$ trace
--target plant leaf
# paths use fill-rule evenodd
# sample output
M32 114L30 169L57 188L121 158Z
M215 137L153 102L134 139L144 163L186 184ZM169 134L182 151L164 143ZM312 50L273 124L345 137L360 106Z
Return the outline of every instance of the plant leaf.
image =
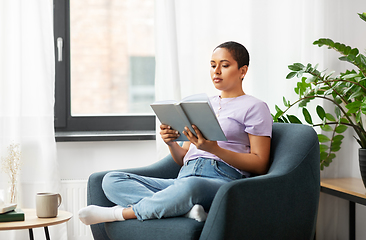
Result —
M348 119L344 118L341 118L340 121L340 123L344 123L348 124L349 123Z
M290 122L285 118L287 117L283 116L281 118L279 118L283 121L281 122L288 123Z
M314 45L318 45L320 47L324 45L328 46L329 47L334 47L334 42L330 39L326 38L322 38L318 40L313 42Z
M335 108L335 113L337 118L339 119L341 116L341 111L339 107L337 105Z
M326 119L328 119L330 121L336 121L336 120L332 114L328 113L326 113L325 117L326 115Z
M275 110L278 112L282 112L280 113L284 112L277 106L279 105L275 105Z
M361 110L363 114L366 114L366 103L364 102L362 102L361 106Z
M339 60L344 61L348 61L348 57L346 56L342 56L338 58Z
M346 105L345 107L350 110L347 112L349 113L354 113L358 111L361 106L362 102L360 101L356 101L352 102Z
M301 124L303 123L295 116L293 115L287 115L288 120L292 123Z
M300 63L294 63L293 65L289 65L288 68L292 71L296 72L300 71L304 68L306 67Z
M340 125L336 127L335 130L336 133L342 133L347 130L348 127L345 125Z
M347 74L342 76L342 79L348 79L353 78L357 76L359 76L359 74L351 73L352 74Z
M358 111L360 112L357 112L356 117L356 121L357 123L361 123L361 121L362 111Z
M324 119L326 114L325 115L325 111L319 104L316 108L316 111L319 117L319 118L323 120Z
M333 141L340 141L344 139L344 136L342 135L336 135L335 137L334 135Z
M359 54L360 62L365 65L366 65L366 58L363 54Z
M331 145L331 150L332 152L336 152L340 150L342 148L340 146L336 145Z
M290 79L294 77L295 75L296 77L297 72L290 72L286 77L286 79Z
M324 125L319 127L324 131L328 131L327 132L333 131L333 128L331 126L327 125Z
M349 53L349 55L354 55L355 56L359 54L359 50L357 48L353 48Z
M309 112L306 108L302 108L304 109L302 110L305 120L307 123L312 125L313 124L311 116Z
M327 145L321 144L319 145L320 151L321 152L326 152L329 148Z
M366 21L366 12L365 12L361 14L359 13L358 12L359 17L363 20Z
M324 143L325 142L329 142L330 140L328 137L322 134L318 134L318 138L319 142Z

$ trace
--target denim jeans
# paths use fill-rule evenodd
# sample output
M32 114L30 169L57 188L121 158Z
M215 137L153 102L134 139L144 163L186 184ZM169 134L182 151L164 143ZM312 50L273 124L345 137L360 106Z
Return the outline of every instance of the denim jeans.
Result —
M225 163L210 159L199 158L187 162L181 169L177 179L164 179L140 176L135 174L120 172L111 172L105 175L103 180L102 187L107 198L112 202L123 207L132 206L135 214L139 220L180 216L186 213L196 204L202 205L207 212L215 195L219 188L224 184L233 180L243 178L240 173Z

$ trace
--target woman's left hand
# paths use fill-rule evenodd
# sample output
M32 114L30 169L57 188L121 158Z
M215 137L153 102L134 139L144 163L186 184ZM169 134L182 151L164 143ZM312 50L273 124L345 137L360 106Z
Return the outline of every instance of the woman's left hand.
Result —
M188 127L185 127L185 131L183 131L184 135L188 138L189 141L197 147L197 149L203 150L208 152L212 152L216 147L219 147L217 143L217 141L210 141L204 138L202 134L198 128L194 125L192 125L192 127L194 130L196 134L196 136L190 131Z

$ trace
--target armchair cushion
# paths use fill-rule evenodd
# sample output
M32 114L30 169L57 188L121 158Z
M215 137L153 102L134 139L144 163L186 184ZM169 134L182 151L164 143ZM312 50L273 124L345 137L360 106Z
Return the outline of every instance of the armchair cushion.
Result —
M149 220L141 222L137 220L129 220L129 224L124 225L118 222L114 222L105 224L106 231L111 239L137 239L144 240L148 239L171 240L190 240L199 239L205 222L198 222L192 219L181 217L174 217L176 218L157 219ZM129 238L120 238L120 236L125 236L129 236Z

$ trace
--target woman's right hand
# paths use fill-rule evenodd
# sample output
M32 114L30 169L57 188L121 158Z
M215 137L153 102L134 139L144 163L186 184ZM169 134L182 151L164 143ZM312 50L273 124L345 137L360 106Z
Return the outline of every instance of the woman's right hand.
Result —
M160 134L163 140L167 145L172 146L170 145L174 144L174 140L178 138L180 135L178 131L172 129L169 125L161 124L160 127Z

